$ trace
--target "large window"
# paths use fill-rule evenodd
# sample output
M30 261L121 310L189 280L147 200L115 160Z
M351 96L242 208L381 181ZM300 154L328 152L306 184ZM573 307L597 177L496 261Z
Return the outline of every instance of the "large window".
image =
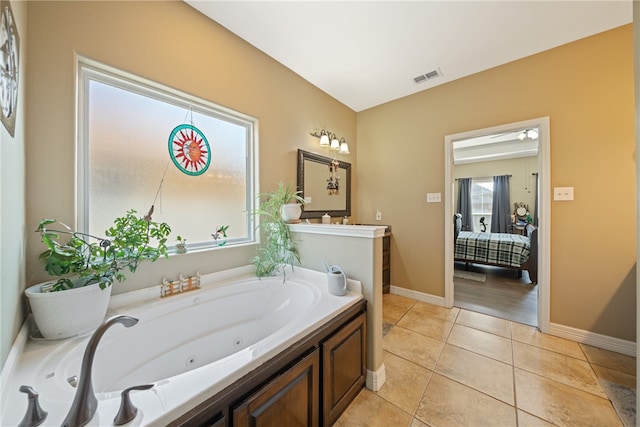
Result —
M250 215L255 199L255 164L257 120L178 91L100 66L81 61L79 66L78 163L79 226L88 233L101 236L117 217L134 208L142 216L154 205L153 220L167 222L172 228L171 240L179 235L186 239L189 249L218 247L221 241L212 238L218 227L227 226L227 246L255 240Z
M471 196L472 207L473 227L473 231L478 232L482 231L482 226L479 220L484 217L484 221L487 226L487 232L490 228L492 211L493 189L493 181L491 178L485 179L477 179L472 179Z

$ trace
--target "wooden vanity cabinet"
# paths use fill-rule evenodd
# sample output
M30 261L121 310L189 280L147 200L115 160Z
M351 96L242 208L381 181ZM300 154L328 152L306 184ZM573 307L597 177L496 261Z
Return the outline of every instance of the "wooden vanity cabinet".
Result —
M242 427L249 426L272 427L315 427L332 425L364 386L366 377L366 301L362 300L256 369L167 425L175 426Z
M365 341L366 337L366 317L363 313L346 325L331 337L322 343L323 397L323 425L328 427L332 425L361 390L365 383L366 379Z
M314 427L318 426L319 362L319 350L317 349L275 379L262 387L245 401L233 410L233 425L238 427L271 426L291 427L306 426Z

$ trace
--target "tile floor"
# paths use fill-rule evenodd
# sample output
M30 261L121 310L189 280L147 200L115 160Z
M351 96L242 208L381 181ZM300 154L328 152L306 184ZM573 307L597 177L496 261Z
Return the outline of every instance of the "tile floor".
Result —
M540 333L533 327L458 308L448 309L385 293L383 301L384 333L383 346L387 381L377 393L363 389L334 426L408 427L444 426L635 426L635 358ZM620 398L614 398L615 406L608 398L607 389L610 395L618 393Z

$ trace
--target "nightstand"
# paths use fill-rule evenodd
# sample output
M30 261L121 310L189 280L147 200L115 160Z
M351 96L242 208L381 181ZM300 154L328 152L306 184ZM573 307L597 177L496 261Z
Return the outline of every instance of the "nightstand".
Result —
M511 233L514 234L522 235L526 235L526 225L520 225L512 224L511 229Z

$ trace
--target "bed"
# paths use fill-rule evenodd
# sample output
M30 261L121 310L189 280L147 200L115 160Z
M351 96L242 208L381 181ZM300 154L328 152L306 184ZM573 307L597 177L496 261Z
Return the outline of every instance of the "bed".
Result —
M461 214L454 214L454 261L461 261L470 264L474 263L495 266L517 270L518 278L522 278L522 271L527 270L532 283L537 283L538 257L537 227L530 225L526 226L526 235L503 233L494 233L462 231L462 225Z

